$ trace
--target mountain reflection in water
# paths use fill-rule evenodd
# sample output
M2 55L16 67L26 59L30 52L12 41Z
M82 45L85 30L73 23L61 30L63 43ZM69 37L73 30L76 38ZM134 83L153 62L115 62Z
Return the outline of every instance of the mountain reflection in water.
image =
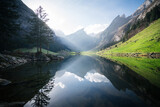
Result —
M87 107L106 107L106 106L110 107L114 106L119 107L159 107L160 103L160 95L159 88L151 83L146 79L130 69L124 65L120 65L109 60L102 58L98 57L80 56L74 56L68 58L63 61L59 62L54 62L44 63L44 62L28 64L22 66L2 73L1 75L6 79L11 81L12 83L8 85L0 87L0 105L6 104L10 104L14 102L24 102L24 107L41 107L45 106L52 107L76 107L80 106Z
M101 58L94 58L86 56L77 56L69 59L61 65L60 69L56 72L54 77L46 84L49 85L54 86L47 94L49 101L49 103L47 103L47 106L52 107L60 107L81 106L94 107L92 106L99 107L113 106L124 107L133 107L137 106L142 107L142 106L146 107L151 106L158 106L159 104L159 88L149 83L149 81L140 76L126 67L125 66L121 66L115 63L105 59ZM25 106L29 106L36 102L35 98L30 100Z

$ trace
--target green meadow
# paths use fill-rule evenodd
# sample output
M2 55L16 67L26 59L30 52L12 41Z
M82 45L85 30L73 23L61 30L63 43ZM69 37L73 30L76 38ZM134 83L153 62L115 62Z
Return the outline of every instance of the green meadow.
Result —
M121 42L115 45L111 46L111 47L101 51L98 53L104 54L108 54L125 53L143 53L141 54L156 52L154 53L159 53L160 51L160 19L158 20L153 23L148 27L139 33L135 35L135 36L131 38L127 41L123 43Z

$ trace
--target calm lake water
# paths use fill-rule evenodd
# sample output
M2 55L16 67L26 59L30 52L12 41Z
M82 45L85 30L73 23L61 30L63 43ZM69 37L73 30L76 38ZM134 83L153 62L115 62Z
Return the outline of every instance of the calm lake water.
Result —
M116 63L106 59L98 57L80 56L75 56L64 59L66 60L58 62L46 62L32 63L26 64L21 66L4 72L0 72L0 78L2 78L10 81L12 83L8 84L0 84L0 106L3 105L10 106L14 105L18 107L20 106L29 107L41 107L45 106L52 107L160 107L160 88L152 84L146 79L130 69L124 65L120 65Z

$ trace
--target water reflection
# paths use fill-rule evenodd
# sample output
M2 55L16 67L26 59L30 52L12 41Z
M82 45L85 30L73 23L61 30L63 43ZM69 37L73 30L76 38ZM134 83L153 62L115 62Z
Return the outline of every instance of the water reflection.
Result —
M54 80L54 85L52 84L49 86L54 86L47 94L49 101L47 104L48 107L71 107L73 106L98 107L114 106L119 107L142 107L159 106L160 97L158 96L160 95L159 88L153 85L147 80L126 67L122 65L119 65L115 63L105 59L101 58L93 58L85 56L77 56L72 58L71 58L62 64L60 69L55 73ZM32 105L33 99L30 100L32 101L27 102L25 106L28 107ZM47 83L50 84L50 81Z
M50 79L51 77L55 75L55 72L59 69L60 65L61 62L48 62L50 63L44 62L40 62L36 63L32 63L26 64L22 66L12 69L2 72L0 72L0 76L10 81L11 81L11 83L5 86L0 85L0 106L21 106L25 104L29 99L33 98L36 93L38 93L36 97L34 98L37 102L34 104L36 105L38 104L40 99L43 98L47 99L48 100L42 90L39 91L42 87L44 88L43 91L45 88L45 92L51 90L51 88L47 87L48 88L42 86L44 86Z
M44 106L51 107L78 107L76 106L85 107L107 107L105 106L114 107L160 107L160 95L159 88L151 83L146 79L130 69L123 65L120 65L109 60L98 57L79 56L75 56L64 60L65 61L59 62L42 63L32 64L26 65L20 68L17 68L15 72L10 71L2 74L5 79L12 81L12 83L6 86L0 87L0 91L2 96L0 96L0 102L10 102L21 101L25 102L25 107L46 107ZM24 96L24 98L21 97Z
M33 97L31 101L32 101L31 104L33 107L43 107L48 105L49 103L49 101L50 99L48 95L51 90L53 89L54 85L54 79L50 79L48 83L44 86L43 87L43 88L39 90L37 94Z
M84 77L85 77L85 79L89 80L91 82L97 82L95 83L99 82L97 83L104 82L109 82L109 80L103 75L98 73L94 70L88 72L87 73Z

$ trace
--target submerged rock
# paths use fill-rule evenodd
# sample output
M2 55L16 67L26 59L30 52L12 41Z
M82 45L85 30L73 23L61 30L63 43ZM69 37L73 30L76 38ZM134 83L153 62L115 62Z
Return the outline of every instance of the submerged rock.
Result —
M11 81L5 79L1 79L0 77L0 85L7 85L11 83Z

